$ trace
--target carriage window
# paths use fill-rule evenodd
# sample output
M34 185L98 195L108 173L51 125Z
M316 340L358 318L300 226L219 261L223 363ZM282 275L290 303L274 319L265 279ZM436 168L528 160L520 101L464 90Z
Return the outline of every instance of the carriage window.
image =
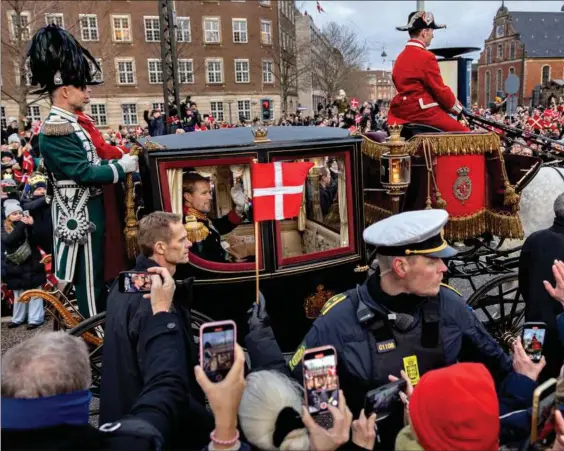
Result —
M301 211L298 217L280 221L278 228L280 238L279 247L279 258L285 263L290 263L313 259L324 255L332 255L349 251L350 240L349 207L347 203L347 193L350 188L350 183L347 179L347 173L346 160L343 154L292 160L313 162L314 166L310 171L306 180Z
M250 208L252 195L250 169L249 164L225 164L210 166L191 166L178 169L166 169L173 212L182 214L189 239L192 243L191 256L197 257L191 261L197 265L199 261L218 263L253 263L255 259L255 240Z

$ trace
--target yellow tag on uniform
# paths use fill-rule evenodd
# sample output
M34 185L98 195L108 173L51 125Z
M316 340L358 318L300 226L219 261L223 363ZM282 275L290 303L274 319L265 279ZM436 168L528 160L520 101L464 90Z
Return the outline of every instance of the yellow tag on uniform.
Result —
M289 362L289 366L291 370L294 370L298 365L301 361L305 352L306 346L302 343L297 350L290 361Z
M417 359L416 355L411 355L413 356L404 357L403 360L404 365L404 369L410 380L412 385L414 386L420 381L420 377Z

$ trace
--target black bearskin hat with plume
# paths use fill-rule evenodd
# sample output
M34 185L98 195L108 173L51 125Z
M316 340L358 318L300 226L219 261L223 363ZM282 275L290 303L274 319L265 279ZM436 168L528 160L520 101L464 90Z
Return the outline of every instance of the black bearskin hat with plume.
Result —
M71 85L79 88L100 83L93 80L95 74L102 71L95 59L88 50L81 46L69 32L55 25L51 24L38 30L33 37L27 55L29 59L29 65L32 76L31 83L40 87L35 93L53 92L58 87Z

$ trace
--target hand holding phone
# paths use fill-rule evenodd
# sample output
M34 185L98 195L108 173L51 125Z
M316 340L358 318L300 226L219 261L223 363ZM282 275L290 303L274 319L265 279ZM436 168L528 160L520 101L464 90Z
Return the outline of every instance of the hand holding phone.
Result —
M529 356L533 362L540 362L543 353L543 349L546 332L546 324L542 322L526 322L523 326L521 338L523 347L525 351Z
M377 416L376 421L382 420L388 417L392 412L393 405L398 402L401 402L400 392L405 391L407 387L407 382L403 379L398 379L398 380L372 390L366 394L364 410L366 415L369 416L375 412Z
M535 362L525 351L523 347L521 338L519 336L513 344L513 367L515 372L525 376L536 382L547 361L542 356L540 362Z
M236 337L236 324L232 321L221 321L205 323L200 327L200 365L210 381L215 382L219 382L225 378L234 364Z
M339 383L337 373L337 359L335 347L330 346L326 346L308 350L304 353L303 360L303 369L305 396L305 403L311 416L327 412L329 404L334 407L339 407Z
M131 271L126 271L119 274L118 286L120 293L151 293L151 288L152 280L151 273L147 272Z

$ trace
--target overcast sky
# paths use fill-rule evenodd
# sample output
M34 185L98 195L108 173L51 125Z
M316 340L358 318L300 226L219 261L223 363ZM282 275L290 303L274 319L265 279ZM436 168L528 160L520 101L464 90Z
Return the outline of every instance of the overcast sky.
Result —
M319 29L325 24L332 21L354 27L366 38L370 46L369 65L372 69L391 69L392 63L402 49L408 37L406 32L398 32L394 27L406 24L408 15L416 9L416 1L362 1L340 0L319 0L325 12L318 14L315 0L297 1L298 7L312 16ZM435 36L431 48L448 47L477 47L481 49L492 28L493 19L502 1L425 1L425 10L432 12L437 23L447 25L446 29L435 31ZM505 1L510 11L560 11L563 1L538 1ZM381 56L383 47L388 55L384 62ZM479 51L468 55L474 58L479 57Z

